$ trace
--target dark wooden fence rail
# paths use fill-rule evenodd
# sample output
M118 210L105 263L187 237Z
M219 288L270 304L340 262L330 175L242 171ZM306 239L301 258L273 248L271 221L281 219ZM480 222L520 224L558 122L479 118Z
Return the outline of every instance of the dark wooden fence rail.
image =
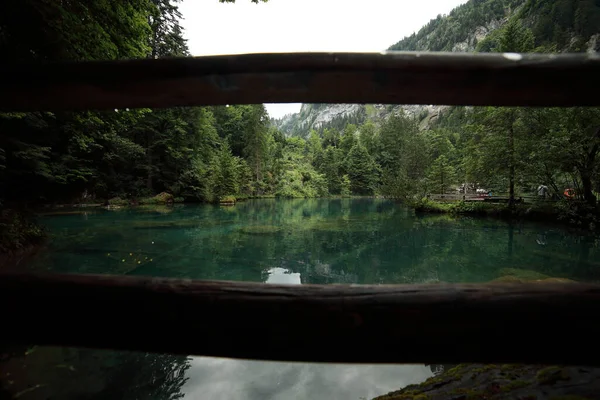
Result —
M152 351L254 359L325 362L416 363L492 362L557 363L600 365L600 286L585 284L457 285L389 286L292 286L107 276L13 274L3 273L0 277L0 301L2 305L2 341L10 343L29 343Z
M75 110L233 104L273 102L433 104L454 105L540 106L600 106L600 58L597 54L545 55L431 53L391 53L383 54L323 53L263 54L171 59L25 65L4 64L0 66L0 111Z

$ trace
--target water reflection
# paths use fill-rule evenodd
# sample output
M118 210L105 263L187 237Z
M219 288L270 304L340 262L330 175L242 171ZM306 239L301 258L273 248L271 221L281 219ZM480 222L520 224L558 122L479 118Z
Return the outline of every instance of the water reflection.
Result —
M300 273L295 273L283 268L280 268L272 268L267 271L268 276L265 282L273 284L301 284L301 277Z
M132 352L91 350L83 349L32 346L34 347L0 348L0 399L12 399L21 398L26 400L49 399L74 400L78 399L89 400L117 399L128 400L140 399L173 400L183 397L182 388L188 378L187 372L190 367L190 358L186 356Z
M555 226L530 223L509 223L498 220L459 218L447 215L422 215L386 200L378 199L362 199L324 200L296 200L250 201L225 209L208 205L193 205L172 208L169 213L150 213L137 210L92 213L86 221L80 215L50 216L44 219L54 236L49 248L32 263L31 267L58 272L102 273L278 283L329 284L333 283L374 284L442 282L487 282L505 276L506 268L529 270L549 276L584 281L600 281L600 243L595 235L576 234Z
M380 366L360 365L340 365L266 362L196 357L191 360L191 367L187 373L188 380L182 390L186 398L195 399L205 398L219 400L312 399L370 399L413 383L420 383L432 375L431 369L423 365Z
M46 400L50 399L73 400L78 399L91 400L118 399L125 400L228 399L244 400L285 399L369 399L414 383L420 383L432 375L431 369L423 365L382 366L360 365L344 365L268 362L200 357L190 357L171 355L48 347L0 349L0 395L0 399Z

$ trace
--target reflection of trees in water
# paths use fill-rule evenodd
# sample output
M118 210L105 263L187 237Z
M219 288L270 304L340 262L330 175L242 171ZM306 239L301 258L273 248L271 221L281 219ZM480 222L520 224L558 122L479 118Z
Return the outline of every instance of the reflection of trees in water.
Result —
M511 225L499 220L456 218L446 215L415 215L414 211L383 199L295 199L291 200L262 200L240 203L234 207L188 206L180 208L159 220L136 214L131 216L131 223L118 228L123 237L115 234L114 223L99 216L96 232L83 246L91 254L83 258L67 239L61 241L65 250L49 268L56 269L77 265L80 272L119 273L201 279L213 279L243 281L264 281L270 268L283 268L292 273L301 273L303 283L359 283L363 284L457 282L481 282L497 279L502 268L534 269L547 275L582 280L600 279L599 245L594 237L579 238L562 229L552 229L538 225ZM538 240L541 231L545 239Z
M155 399L160 400L175 400L183 397L182 388L187 379L185 375L190 365L188 357L175 355L103 350L94 350L59 347L34 347L0 349L0 389L0 398L15 398L25 394L24 398L31 400L48 399L79 400L102 400L106 399L135 400Z
M185 375L186 370L190 367L189 358L184 356L161 354L117 352L114 357L114 366L108 368L104 374L106 385L103 390L94 395L87 397L87 399L121 399L125 400L142 399L173 400L183 398L182 388L187 379Z
M207 249L218 249L212 257L202 261L204 278L263 281L269 268L283 268L292 273L301 273L303 283L359 283L363 284L394 283L482 282L497 279L503 268L534 269L550 276L569 277L580 280L592 279L595 273L600 279L600 269L582 268L590 266L598 250L589 243L583 243L581 252L575 237L559 229L547 234L547 240L553 246L539 246L536 241L538 230L533 226L510 225L503 221L468 218L455 218L451 216L414 215L412 211L385 200L361 199L323 200L312 199L244 203L229 211L230 217L241 226L245 224L280 228L272 234L253 235L241 234L234 229L226 234L205 239L194 254L205 254Z

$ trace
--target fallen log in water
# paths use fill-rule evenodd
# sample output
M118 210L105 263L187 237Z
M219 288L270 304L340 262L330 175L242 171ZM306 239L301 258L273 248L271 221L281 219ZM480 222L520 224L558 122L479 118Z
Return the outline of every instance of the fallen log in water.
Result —
M597 341L600 336L600 286L576 283L391 286L298 285L294 286L113 276L1 273L0 278L0 301L3 306L3 326L1 337L3 342L135 350L226 357L294 361L383 363L455 363L459 362L506 363L600 364Z
M416 53L389 52L383 53L316 53L256 54L149 60L131 60L72 63L23 64L0 64L0 111L23 111L113 109L141 107L166 107L280 102L331 103L364 103L523 106L599 106L600 102L597 89L600 85L600 57L594 54L568 54L556 55L526 54Z

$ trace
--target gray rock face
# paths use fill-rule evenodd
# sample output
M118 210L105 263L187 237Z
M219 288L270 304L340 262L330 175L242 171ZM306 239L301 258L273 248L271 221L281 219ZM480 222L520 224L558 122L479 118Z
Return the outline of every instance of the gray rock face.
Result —
M505 18L501 20L494 20L490 21L484 26L480 26L475 29L472 33L468 35L467 39L461 42L455 44L452 49L452 52L471 52L475 51L477 44L486 38L491 32L500 28L507 22L508 18Z
M428 130L449 106L394 105L375 104L371 105L349 104L303 104L299 113L288 115L278 120L273 120L273 125L289 136L308 137L311 130L319 130L336 119L347 117L356 116L357 122L361 123L370 120L379 125L392 115L396 115L402 112L419 120L419 130ZM501 20L491 20L483 26L479 26L469 35L465 41L455 44L452 51L457 52L470 52L474 51L478 43L484 39L492 32L502 27L507 22L510 15ZM420 41L421 50L428 50L427 36Z

